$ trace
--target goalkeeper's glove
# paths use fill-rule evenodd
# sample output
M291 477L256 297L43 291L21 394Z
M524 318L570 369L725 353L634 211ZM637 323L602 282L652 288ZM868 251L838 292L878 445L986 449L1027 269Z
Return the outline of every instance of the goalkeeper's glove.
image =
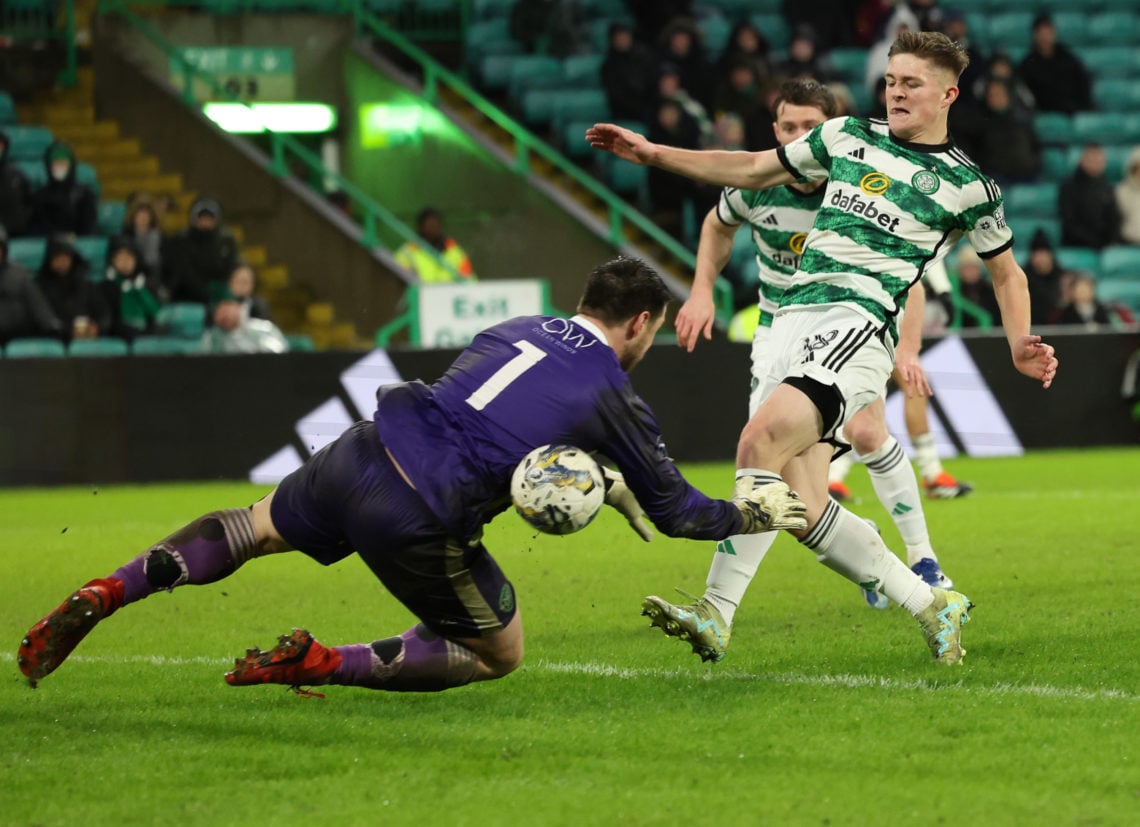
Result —
M753 476L744 476L737 480L732 502L740 511L743 518L741 534L750 534L782 529L793 530L804 530L808 527L805 515L806 506L784 481L758 484Z
M605 503L614 508L624 515L632 528L644 541L648 542L652 540L653 532L645 518L645 514L632 491L626 486L622 473L602 466L605 479Z

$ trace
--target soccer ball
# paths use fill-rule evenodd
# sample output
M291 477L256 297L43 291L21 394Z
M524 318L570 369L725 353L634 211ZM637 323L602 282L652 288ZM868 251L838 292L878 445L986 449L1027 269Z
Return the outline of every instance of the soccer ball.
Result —
M581 530L595 518L604 503L605 483L602 471L597 462L585 451L569 445L545 445L529 452L518 465L511 479L511 493L516 512L529 524L543 533L565 535Z

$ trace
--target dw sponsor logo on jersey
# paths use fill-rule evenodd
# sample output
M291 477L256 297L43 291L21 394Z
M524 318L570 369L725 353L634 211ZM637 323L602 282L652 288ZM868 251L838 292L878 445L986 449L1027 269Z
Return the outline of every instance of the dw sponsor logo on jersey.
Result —
M564 346L568 346L574 350L592 347L597 344L597 340L593 338L587 340L583 330L573 324L571 320L562 318L552 318L542 323L540 329L547 335L546 337Z

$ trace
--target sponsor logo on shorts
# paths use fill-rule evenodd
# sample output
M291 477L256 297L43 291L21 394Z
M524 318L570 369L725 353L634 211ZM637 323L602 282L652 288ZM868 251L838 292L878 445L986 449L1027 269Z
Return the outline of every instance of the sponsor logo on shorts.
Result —
M912 186L921 193L928 195L932 194L940 188L940 180L936 174L927 170L920 170L912 177L911 182Z
M832 330L822 334L815 334L811 337L805 337L803 341L803 348L804 354L801 363L813 362L815 359L815 351L825 348L835 340L839 334L839 330Z

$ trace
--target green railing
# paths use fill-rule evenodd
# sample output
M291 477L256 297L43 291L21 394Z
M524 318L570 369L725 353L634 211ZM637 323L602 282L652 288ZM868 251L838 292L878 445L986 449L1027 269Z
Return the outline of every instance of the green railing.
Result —
M370 249L380 246L380 229L383 228L402 241L414 243L422 247L459 280L461 276L427 244L392 213L349 180L325 167L320 157L288 134L266 130L270 152L270 171L276 177L285 178L290 175L289 160L294 157L314 176L331 181L353 201L360 211L362 230L359 243ZM134 13L123 0L101 0L99 12L119 16L178 66L182 76L182 100L191 108L199 107L194 95L194 81L205 84L220 99L248 105L214 75L199 68L185 58L180 48L171 43L151 24Z
M0 4L0 32L16 43L32 41L58 41L63 43L65 59L64 67L57 79L61 86L74 87L77 75L77 55L75 39L75 9L74 0L66 0L62 3L52 0L11 0Z

